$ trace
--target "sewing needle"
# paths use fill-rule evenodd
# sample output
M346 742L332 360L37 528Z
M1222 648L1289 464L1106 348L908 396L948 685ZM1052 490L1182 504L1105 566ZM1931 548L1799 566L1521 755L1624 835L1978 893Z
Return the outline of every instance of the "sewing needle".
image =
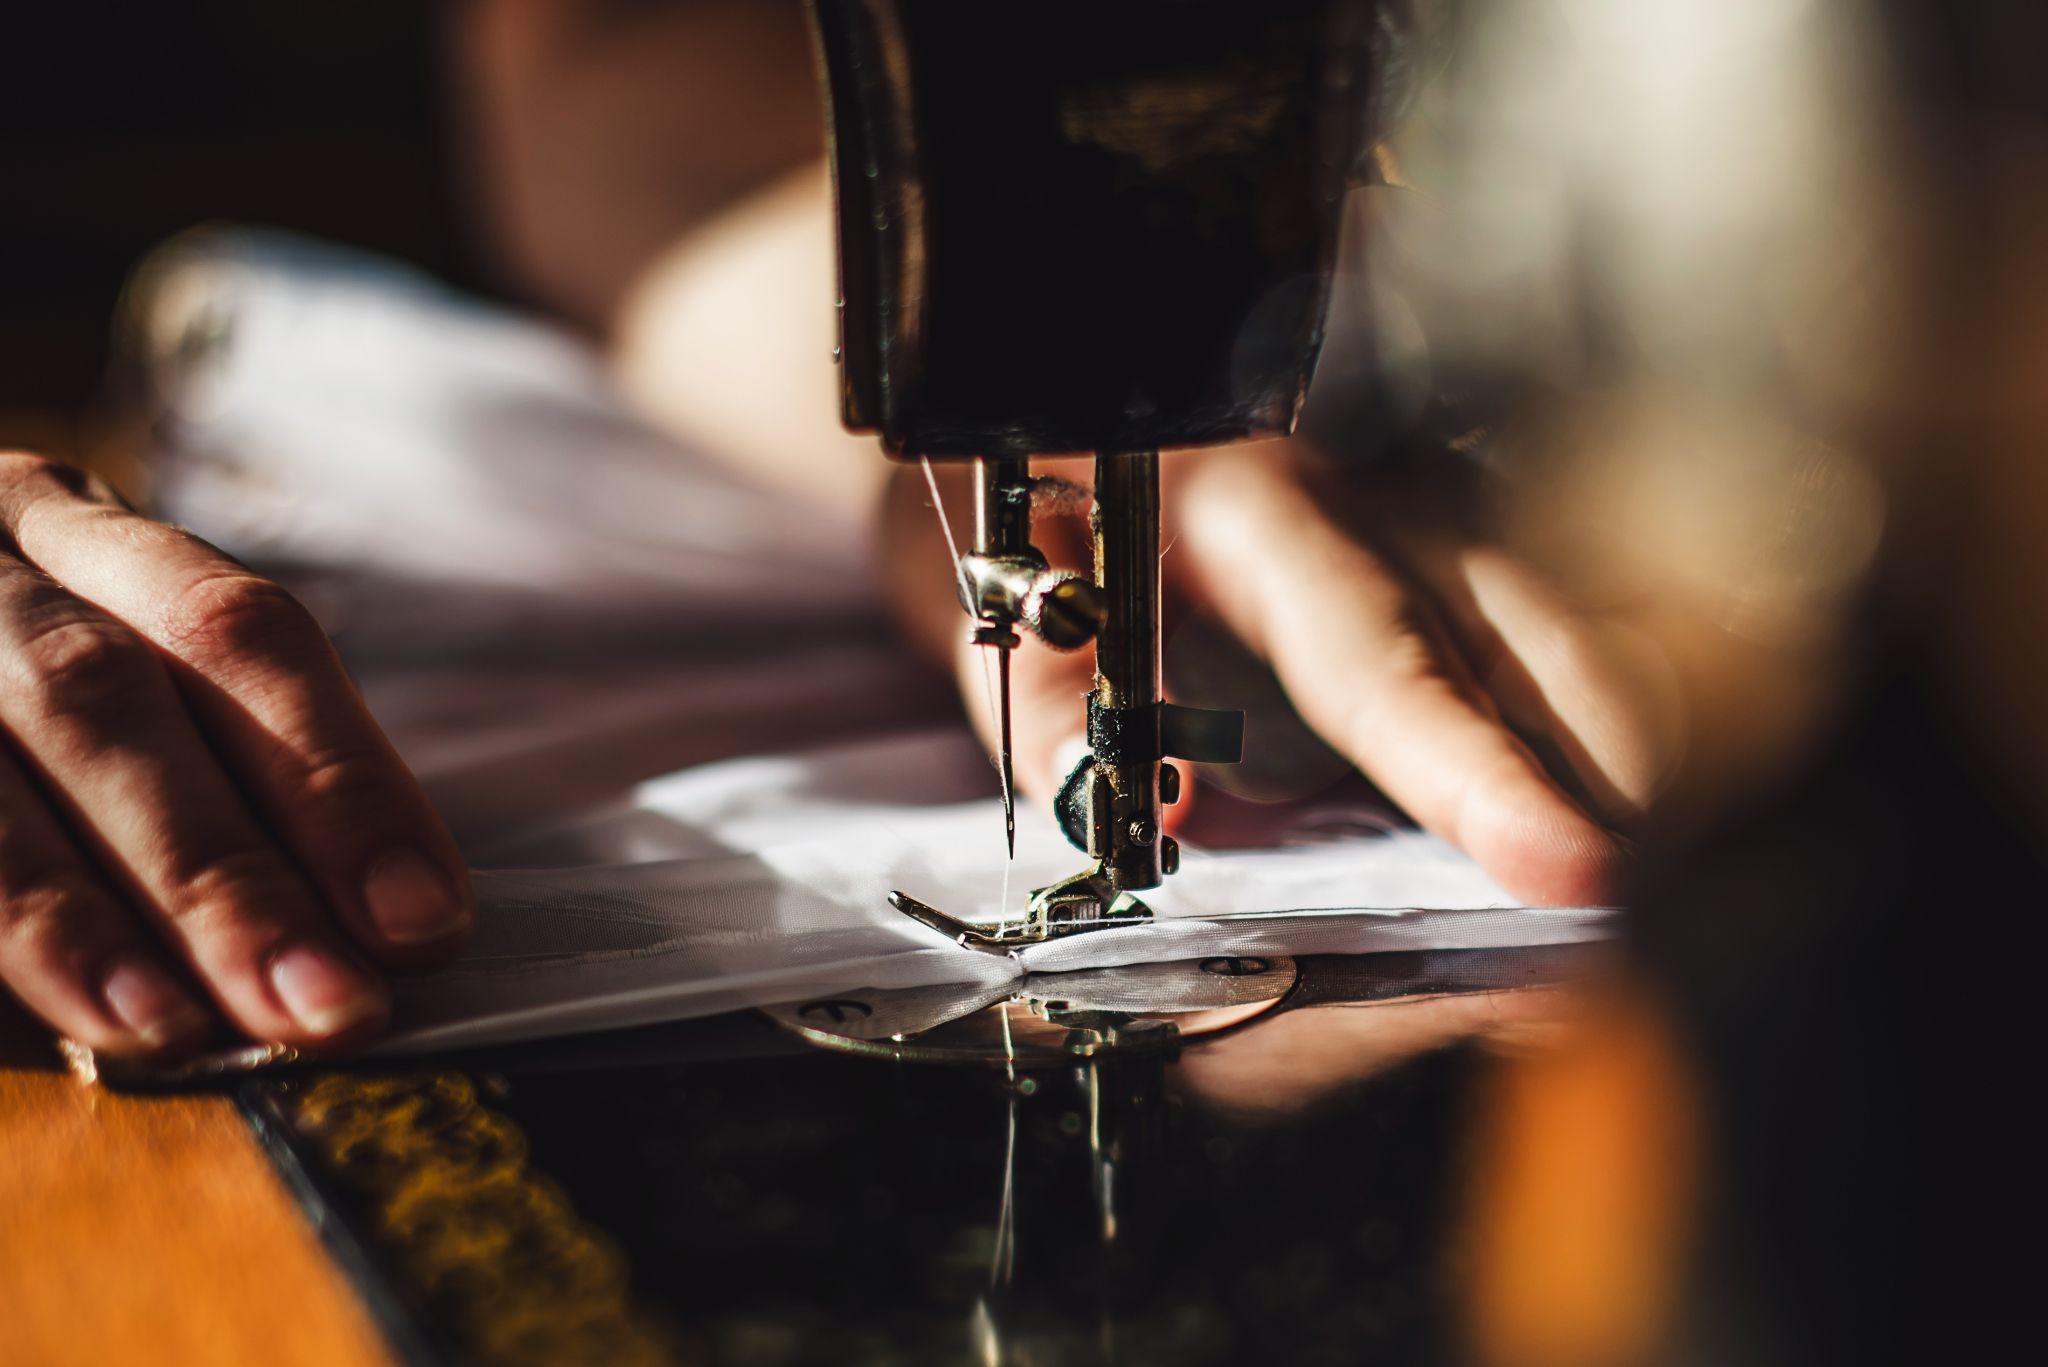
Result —
M1011 697L1011 671L1010 648L998 644L999 739L1001 783L1004 809L1007 855L1011 861L1015 856L1015 816Z

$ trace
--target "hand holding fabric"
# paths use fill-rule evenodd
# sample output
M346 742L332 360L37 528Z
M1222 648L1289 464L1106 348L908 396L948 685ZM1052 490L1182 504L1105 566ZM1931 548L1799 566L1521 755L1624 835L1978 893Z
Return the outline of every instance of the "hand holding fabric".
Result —
M1627 844L1616 832L1641 814L1661 771L1666 747L1623 641L1555 595L1529 567L1487 542L1445 527L1407 495L1378 508L1361 496L1372 484L1342 480L1301 443L1290 441L1176 454L1163 461L1163 580L1168 615L1195 606L1215 615L1272 668L1305 721L1423 825L1459 845L1512 893L1548 905L1605 905L1615 900ZM955 668L972 717L987 732L985 665L954 600L944 541L922 470L901 468L885 503L883 541L892 597L909 630ZM1088 651L1059 654L1027 638L1014 663L1018 786L1042 799L1056 788L1079 737L1092 664ZM1090 544L1083 515L1071 511L1038 518L1033 539L1054 563L1086 571ZM938 469L940 492L955 519L971 508L964 470ZM1088 461L1037 461L1033 471L1078 482L1089 479Z
M117 1054L172 1051L199 1043L218 1015L256 1039L316 1048L358 1042L379 1031L389 1010L388 992L366 960L394 969L429 967L453 955L470 919L467 874L444 827L364 707L318 624L289 594L187 533L130 512L103 483L70 466L20 453L0 455L0 982L52 1025L93 1048Z

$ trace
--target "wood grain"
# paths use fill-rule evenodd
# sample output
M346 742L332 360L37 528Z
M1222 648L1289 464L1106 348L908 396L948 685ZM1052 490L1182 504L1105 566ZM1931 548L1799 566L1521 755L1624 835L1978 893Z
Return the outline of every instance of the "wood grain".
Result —
M220 1096L125 1097L81 1085L59 1069L47 1042L0 1001L0 1360L14 1367L125 1363L350 1367L391 1361L370 1321L280 1183L230 1101Z

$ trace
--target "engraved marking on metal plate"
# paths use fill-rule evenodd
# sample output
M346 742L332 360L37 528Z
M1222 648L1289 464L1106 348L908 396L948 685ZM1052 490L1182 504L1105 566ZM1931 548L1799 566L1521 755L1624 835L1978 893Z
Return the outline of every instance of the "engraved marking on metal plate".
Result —
M1262 958L1243 956L1219 956L1203 960L1200 965L1201 971L1219 976L1236 977L1256 976L1268 972L1271 967L1270 961Z

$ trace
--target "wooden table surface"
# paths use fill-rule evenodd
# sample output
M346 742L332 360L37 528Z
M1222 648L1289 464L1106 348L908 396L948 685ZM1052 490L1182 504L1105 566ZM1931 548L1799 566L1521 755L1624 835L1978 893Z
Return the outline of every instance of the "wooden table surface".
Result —
M128 1097L81 1085L62 1068L47 1038L5 1002L0 1002L0 1360L14 1367L48 1364L264 1364L268 1367L355 1367L391 1361L371 1322L280 1182L231 1101L223 1096Z

